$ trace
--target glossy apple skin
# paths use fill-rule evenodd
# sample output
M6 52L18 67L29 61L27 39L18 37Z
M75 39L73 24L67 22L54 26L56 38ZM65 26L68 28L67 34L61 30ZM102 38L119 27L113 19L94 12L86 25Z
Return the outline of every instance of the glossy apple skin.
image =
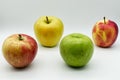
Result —
M106 19L106 22L103 21L105 20L101 20L97 22L94 26L92 31L92 35L94 42L97 46L101 47L105 48L103 47L108 47L112 46L115 41L116 41L118 34L118 28L117 24L113 21Z
M60 39L62 36L64 28L64 26L61 20L58 18L54 16L47 16L49 21L49 23L46 22L46 16L42 16L35 22L34 27L34 31L37 39L39 43L43 45L43 46L50 47L56 46L60 40Z
M92 40L87 36L80 33L74 33L70 34L66 36L62 39L60 43L60 47L58 48L60 48L60 52L61 56L67 65L71 66L72 67L82 67L86 65L90 60L92 57L94 50L94 46Z
M19 34L14 34L10 36L5 39L2 46L2 49L4 57L7 61L7 62L13 66L14 67L18 68L22 68L27 66L32 62L36 55L38 47L36 42L35 39L32 38L32 37L25 34L20 34L22 39L21 41L19 38Z

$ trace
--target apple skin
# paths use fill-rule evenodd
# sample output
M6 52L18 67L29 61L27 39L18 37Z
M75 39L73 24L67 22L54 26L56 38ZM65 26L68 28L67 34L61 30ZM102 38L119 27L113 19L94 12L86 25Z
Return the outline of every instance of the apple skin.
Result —
M94 42L97 46L105 48L106 47L111 47L116 40L118 35L118 26L117 25L114 21L106 19L105 20L105 16L104 19L97 22L94 26L92 31L92 35Z
M54 16L42 16L35 22L34 27L34 31L37 39L39 43L43 45L43 46L50 47L56 46L60 40L60 39L62 36L64 28L64 26L61 20L58 18Z
M82 67L86 65L90 60L93 54L94 50L94 46L92 40L87 36L80 33L74 33L70 34L66 36L62 39L60 43L60 47L58 48L60 48L60 52L61 56L67 65L71 66L72 67Z
M32 62L35 57L37 53L37 49L38 49L37 43L31 36L24 34L14 34L10 36L5 39L2 46L3 55L7 62L13 66L13 67L18 68L23 68L27 66Z

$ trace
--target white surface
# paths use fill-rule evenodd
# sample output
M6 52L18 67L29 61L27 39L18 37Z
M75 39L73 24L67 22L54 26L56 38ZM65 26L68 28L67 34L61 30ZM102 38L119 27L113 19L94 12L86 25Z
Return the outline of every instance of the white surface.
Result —
M91 35L91 33L93 25L104 16L105 16L110 19L115 21L118 25L119 27L120 23L120 9L119 11L120 4L119 6L120 1L118 0L1 0L0 3L0 46L1 44L0 49L1 49L4 39L8 36L15 33L24 33L30 35L35 38L33 30L33 27L34 23L38 18L39 17L43 15L53 15L59 17L63 21L64 25L65 28L63 37L68 34L70 33L77 32L82 33L88 35L92 40ZM120 80L120 75L119 77L120 71L120 62L119 64L120 58L120 37L118 34L118 38L114 45L110 48L100 48L95 46L94 54L88 65L85 67L76 69L68 67L63 61L60 55L59 50L59 45L53 48L46 48L39 45L39 49L37 55L32 64L28 67L24 69L18 70L11 67L4 59L1 50L0 59L0 79L5 80L22 80L20 79L29 80Z

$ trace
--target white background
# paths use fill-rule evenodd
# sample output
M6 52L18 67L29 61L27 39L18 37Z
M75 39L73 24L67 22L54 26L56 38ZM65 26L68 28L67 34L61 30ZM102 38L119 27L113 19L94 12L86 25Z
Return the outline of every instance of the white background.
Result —
M103 16L114 21L118 24L119 27L120 23L120 1L118 0L0 0L0 49L2 48L2 44L5 38L12 34L17 33L24 33L29 35L35 38L33 30L33 26L35 22L40 16L47 15L52 15L58 17L63 21L64 25L64 32L63 37L68 34L76 32L81 33L88 35L92 40L91 34L93 26L97 21L103 18ZM69 67L65 64L60 55L59 48L59 43L56 47L52 48L50 48L42 47L40 44L38 49L37 55L32 64L28 67L27 68L18 70L19 69L15 69L8 64L4 58L2 54L2 50L1 49L0 56L0 79L5 80L22 80L20 79L29 80L120 80L120 75L119 77L120 71L120 37L119 34L117 40L115 43L112 47L108 48L100 48L95 46L94 53L94 54L92 58L88 64L84 68L80 68L76 69Z

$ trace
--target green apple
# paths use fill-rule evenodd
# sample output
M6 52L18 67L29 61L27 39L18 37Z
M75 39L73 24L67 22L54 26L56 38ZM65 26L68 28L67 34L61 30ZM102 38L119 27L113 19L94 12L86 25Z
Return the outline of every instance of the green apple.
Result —
M43 45L43 46L52 47L57 45L57 44L60 40L60 39L62 36L64 28L62 21L58 18L54 16L41 16L35 23L34 27L34 31L37 39L39 43Z
M67 65L68 64L69 66L76 67L81 67L86 65L90 60L93 54L94 48L94 46L92 40L87 36L80 33L73 33L71 34L70 34L66 36L62 39L60 43L60 47L58 48L60 48L60 52L61 56Z

